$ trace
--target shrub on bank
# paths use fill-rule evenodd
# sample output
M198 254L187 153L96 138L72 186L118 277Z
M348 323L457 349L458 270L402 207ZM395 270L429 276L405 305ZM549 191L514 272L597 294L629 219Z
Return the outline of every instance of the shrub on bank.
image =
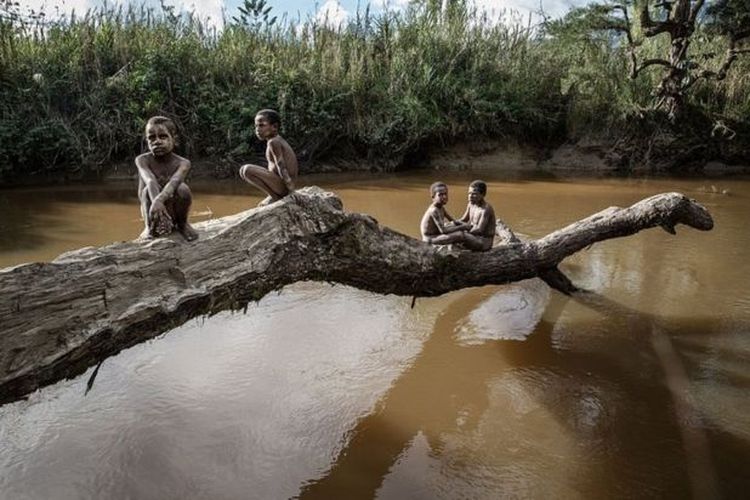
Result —
M405 156L429 144L448 143L472 137L506 137L540 143L621 126L649 103L651 81L627 79L625 51L603 38L568 37L565 31L547 32L508 17L497 23L455 1L445 13L431 2L417 3L401 13L387 12L372 15L367 8L339 29L311 20L300 22L275 19L261 0L247 0L244 13L219 32L192 15L176 15L171 8L111 7L52 22L43 17L13 16L7 7L0 14L0 173L6 178L43 172L95 172L111 162L130 158L140 151L143 125L149 116L162 113L176 118L182 137L182 152L192 157L224 156L243 161L254 153L252 122L256 110L272 106L282 113L284 135L307 162L334 157L365 158L374 164L398 165ZM743 60L729 78L720 84L703 83L695 93L695 105L731 119L747 120L750 101L747 82L749 65Z

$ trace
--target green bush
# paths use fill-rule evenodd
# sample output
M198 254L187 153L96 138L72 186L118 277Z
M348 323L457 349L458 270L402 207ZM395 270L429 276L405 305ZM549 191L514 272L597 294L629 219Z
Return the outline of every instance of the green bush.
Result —
M442 14L436 2L414 2L402 13L360 11L349 24L335 30L313 20L298 23L276 18L263 0L246 0L241 13L219 33L190 15L176 15L172 8L109 7L58 21L12 17L0 8L0 172L6 177L48 171L94 173L109 162L127 160L140 151L144 123L153 114L173 116L180 130L182 152L191 156L228 156L242 162L254 150L253 117L258 108L273 107L282 113L284 136L308 159L324 159L336 155L361 156L390 167L425 145L458 141L471 137L507 137L543 142L620 126L649 104L653 75L632 81L627 78L625 50L605 37L583 36L567 23L548 30L522 25L516 21L492 22L457 0ZM723 83L703 82L695 88L693 105L731 120L747 121L750 104L747 61L741 60ZM719 43L706 32L705 45Z

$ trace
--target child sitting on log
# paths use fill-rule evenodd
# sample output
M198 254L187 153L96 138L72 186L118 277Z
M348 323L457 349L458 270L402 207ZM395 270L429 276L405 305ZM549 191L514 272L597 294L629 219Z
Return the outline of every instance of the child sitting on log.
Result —
M190 161L174 153L177 140L176 126L172 119L162 116L154 116L148 120L144 130L149 152L140 155L134 160L139 176L138 193L141 205L141 213L146 227L139 238L146 239L168 235L177 230L188 241L194 241L198 236L187 220L192 200L191 192L185 181L187 175L191 167Z
M423 241L436 245L444 245L464 242L464 233L468 228L464 223L455 220L446 212L445 207L448 201L448 188L446 184L440 181L433 183L430 187L430 191L432 202L423 215L420 226Z
M480 180L475 180L470 183L468 194L468 202L466 210L459 221L465 224L466 230L462 233L463 241L461 241L462 245L470 250L481 251L492 249L494 237L496 233L496 216L493 208L485 199L487 188L486 183Z

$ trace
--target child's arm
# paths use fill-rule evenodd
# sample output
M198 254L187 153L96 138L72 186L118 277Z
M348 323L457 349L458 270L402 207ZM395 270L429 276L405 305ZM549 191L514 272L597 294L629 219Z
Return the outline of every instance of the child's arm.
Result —
M191 167L190 161L182 158L176 171L164 187L160 191L158 181L148 165L147 159L145 155L140 155L135 161L139 175L146 186L151 203L149 211L149 223L153 225L159 220L163 218L171 219L164 203L173 196L176 190L185 179Z
M152 204L158 201L162 204L173 196L180 184L184 182L191 167L191 163L188 159L181 158L178 168L158 195L153 199Z
M152 198L152 203L149 213L156 218L167 218L171 220L171 217L165 206L165 202L173 196L179 186L185 179L190 169L191 165L190 161L185 159L181 159L178 168L156 197Z
M154 235L158 232L157 229L160 223L167 224L163 221L171 222L171 218L168 213L162 201L158 200L160 195L158 180L148 164L148 158L145 154L136 158L135 163L142 183L145 185L150 205L144 203L143 208L149 207L147 212L142 212L146 220L146 224L149 230L149 234Z
M273 161L276 166L283 181L289 191L294 191L294 184L292 179L288 172L285 162L283 147L280 142L272 139L268 143L268 147Z
M434 210L431 214L431 217L435 225L441 234L448 234L467 229L461 225L448 225L444 224L444 218L451 219L446 212L443 212L443 218L439 217L438 210Z
M454 219L448 212L444 210L444 214L445 220L449 221L452 225L451 226L447 226L447 228L451 228L452 230L448 232L452 232L456 230L452 228L455 227L459 227L462 229L467 229L467 228L463 222L459 219Z
M466 224L469 222L470 218L470 204L467 204L464 214L456 221L461 222Z
M159 194L159 190L158 181L148 165L145 155L140 155L135 159L135 163L140 178L144 185L148 191L149 199L154 200Z
M455 219L446 212L444 212L446 219L450 221L454 225L451 227L456 227L462 230L468 230L469 226L467 222L469 219L469 210L468 205L466 210L462 217L458 219Z

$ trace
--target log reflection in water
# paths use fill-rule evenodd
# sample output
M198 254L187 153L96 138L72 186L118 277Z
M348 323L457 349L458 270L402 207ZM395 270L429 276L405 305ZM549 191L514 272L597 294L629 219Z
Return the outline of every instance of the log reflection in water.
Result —
M543 315L539 323L527 325L533 332L522 340L490 340L477 345L475 337L467 342L467 309L470 318L489 303L502 303L501 295L524 293L509 287L491 287L484 294L462 294L438 318L433 333L410 368L396 382L375 410L358 422L329 470L320 478L303 485L299 498L370 498L383 493L411 450L422 445L430 459L440 464L441 473L431 479L423 474L411 479L411 487L428 496L445 494L455 480L457 490L475 495L551 494L556 490L566 496L601 496L615 483L624 495L646 491L712 498L717 488L707 437L699 425L687 429L685 419L695 422L697 409L685 405L685 399L674 392L673 384L663 385L652 381L674 378L674 366L664 360L656 341L659 319L625 307L594 293L577 294L571 302L558 293L540 303L530 302ZM561 316L572 303L579 303L605 316L627 322L634 337L626 340L617 359L607 352L561 347L555 338ZM483 446L497 453L482 463L477 452L462 454L455 446ZM490 480L474 470L495 467ZM514 408L513 391L520 391L522 403ZM505 406L498 411L498 397ZM449 481L441 486L430 481ZM456 455L472 458L457 461ZM558 464L550 474L550 463Z

